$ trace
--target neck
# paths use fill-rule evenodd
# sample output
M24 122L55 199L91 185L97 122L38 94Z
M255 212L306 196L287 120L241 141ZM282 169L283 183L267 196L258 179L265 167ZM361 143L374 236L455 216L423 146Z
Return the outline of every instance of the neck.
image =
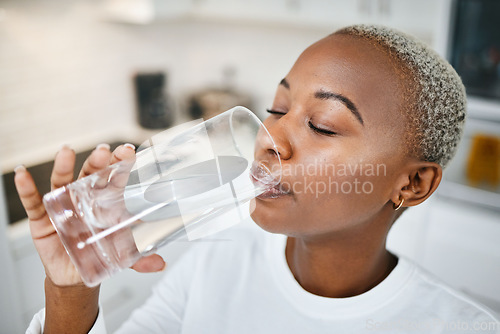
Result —
M286 256L288 264L295 278L305 290L317 295L335 298L350 297L364 293L377 285L388 276L397 263L397 258L385 249L386 236L389 228L382 223L373 223L365 224L327 236L315 237L288 237L286 249Z

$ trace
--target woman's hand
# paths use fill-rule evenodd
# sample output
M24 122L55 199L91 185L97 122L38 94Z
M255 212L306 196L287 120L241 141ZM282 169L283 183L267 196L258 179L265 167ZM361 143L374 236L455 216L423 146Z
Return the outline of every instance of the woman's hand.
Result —
M81 285L82 281L64 248L45 210L41 196L29 172L23 166L16 168L15 183L23 205L28 215L30 229L34 244L43 264L47 276L54 285L61 286ZM132 158L135 153L132 145L122 145L111 154L108 145L99 145L86 160L79 174L79 178L87 176L123 159ZM67 147L63 147L56 156L51 177L51 186L53 190L72 182L75 163L75 153ZM139 272L154 272L162 270L165 266L165 262L159 255L153 254L138 261L132 268Z
M23 166L16 167L15 184L23 205L28 215L30 229L33 241L44 267L47 277L45 281L45 316L44 333L87 333L92 327L98 315L99 286L91 288L86 287L64 248L47 214L40 195L31 175ZM133 157L135 153L133 145L121 145L112 154L108 145L103 144L97 147L86 160L79 175L79 179L100 170L111 164ZM56 156L51 177L51 186L52 190L63 186L73 181L75 161L75 153L67 147L63 147ZM153 272L162 270L166 264L159 255L154 254L147 257L141 258L132 268L140 272Z

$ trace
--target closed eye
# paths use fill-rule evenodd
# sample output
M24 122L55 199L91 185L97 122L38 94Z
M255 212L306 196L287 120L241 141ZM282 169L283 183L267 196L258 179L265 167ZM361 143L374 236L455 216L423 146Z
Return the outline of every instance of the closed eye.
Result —
M271 114L284 115L287 113L283 112L282 112L270 109L266 109L267 112Z
M317 127L316 127L310 120L308 124L310 128L316 132L324 135L333 136L337 134L336 132L329 130Z

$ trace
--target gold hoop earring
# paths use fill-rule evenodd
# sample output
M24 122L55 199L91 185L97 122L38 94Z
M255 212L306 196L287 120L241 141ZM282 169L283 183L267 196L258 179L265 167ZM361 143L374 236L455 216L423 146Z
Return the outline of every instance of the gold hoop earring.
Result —
M396 208L393 203L393 207L396 212L397 211L401 208L405 200L404 197Z

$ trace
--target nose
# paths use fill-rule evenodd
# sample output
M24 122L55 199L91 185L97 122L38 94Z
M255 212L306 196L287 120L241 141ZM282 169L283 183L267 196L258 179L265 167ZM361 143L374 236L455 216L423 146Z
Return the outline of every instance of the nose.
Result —
M263 150L269 156L274 156L278 155L281 160L287 160L291 158L292 154L292 146L289 140L288 128L284 119L287 116L283 116L278 120L270 120L270 117L264 121L264 125L266 128L270 136L260 136L264 140L260 142L260 150Z

